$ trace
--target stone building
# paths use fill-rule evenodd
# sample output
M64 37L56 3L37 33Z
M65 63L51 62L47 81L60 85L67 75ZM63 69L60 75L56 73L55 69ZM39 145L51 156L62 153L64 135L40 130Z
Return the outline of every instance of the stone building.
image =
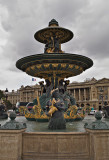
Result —
M21 99L19 99L20 95L19 97L20 94L18 89L17 91L12 90L12 92L8 92L8 99L11 103L13 107L17 104L16 103Z
M17 92L13 90L11 91L13 92L9 92L8 95L8 100L13 104L11 105L15 106L17 102L32 102L33 100L34 99L41 94L41 90L39 85L36 85L32 86L24 86L26 87L22 86L21 87L21 88L17 90Z
M41 89L39 85L35 85L33 86L25 86L27 87L21 86L21 88L19 90L20 95L19 96L20 103L21 102L32 102L36 97L41 95Z
M94 78L93 78L89 80L87 79L86 81L82 82L74 82L70 84L69 85L67 88L68 90L75 98L78 106L81 106L90 105L90 106L95 108L96 109L101 110L104 104L109 104L109 79L105 78L98 80L97 80Z
M109 106L109 79L105 78L98 80L97 80L94 78L90 79L88 79L83 82L74 82L69 84L67 88L67 89L75 98L78 106L90 105L90 106L95 108L96 109L102 109L102 107L104 104L104 102L108 104ZM35 98L40 95L41 95L41 89L39 85L35 85L33 86L21 86L21 88L17 90L17 92L14 91L14 90L8 94L8 99L14 106L18 101L23 102L32 102L34 98Z

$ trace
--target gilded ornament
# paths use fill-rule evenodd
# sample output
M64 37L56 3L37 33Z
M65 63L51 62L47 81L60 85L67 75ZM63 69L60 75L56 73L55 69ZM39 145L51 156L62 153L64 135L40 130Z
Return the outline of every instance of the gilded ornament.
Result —
M31 69L34 70L35 68L35 66L31 66Z
M48 68L50 64L44 64L44 67L47 68Z
M27 74L29 72L31 67L28 67L26 70Z
M58 67L58 64L52 64L53 67Z
M38 67L36 68L40 69L42 65L40 64L35 66Z
M71 69L75 66L73 64L69 64L69 68Z
M61 64L61 67L65 68L66 66L66 64Z
M80 71L83 71L83 69L84 68L80 67Z
M78 69L80 67L77 65L75 65L75 68Z

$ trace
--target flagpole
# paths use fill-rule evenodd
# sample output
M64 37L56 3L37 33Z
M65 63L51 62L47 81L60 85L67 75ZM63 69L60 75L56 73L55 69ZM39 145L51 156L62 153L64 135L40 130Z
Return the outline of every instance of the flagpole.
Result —
M32 78L31 85L32 87L32 81L36 81L36 78Z
M33 78L31 80L31 85L32 87Z

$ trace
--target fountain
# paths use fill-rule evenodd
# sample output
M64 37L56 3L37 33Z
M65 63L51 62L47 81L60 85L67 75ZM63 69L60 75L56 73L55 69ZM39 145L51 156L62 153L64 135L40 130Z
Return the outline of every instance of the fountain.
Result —
M38 132L38 130L35 132L26 132L26 123L22 123L15 120L16 115L13 111L10 115L11 120L7 122L2 126L0 124L0 159L5 160L9 159L10 160L31 160L29 159L38 160L49 160L53 159L57 160L61 159L72 160L88 159L86 160L100 160L109 159L109 126L105 122L101 120L102 116L100 112L96 112L95 116L96 120L92 123L90 118L90 123L85 123L84 127L87 132L73 132L73 126L71 126L71 130L67 132L66 125L66 121L72 121L84 117L85 113L85 109L82 110L83 113L79 113L76 104L75 99L68 93L66 89L69 82L68 80L63 80L66 78L78 75L93 65L93 61L88 58L80 55L65 53L61 50L61 43L67 42L69 40L73 37L73 33L67 29L59 27L58 22L54 19L49 22L49 27L36 32L35 39L45 44L44 54L39 54L25 57L16 62L16 66L23 71L32 76L35 76L41 78L45 78L46 84L45 86L43 81L40 82L42 95L33 100L34 106L32 111L30 113L25 107L25 117L31 120L45 121L49 120L48 130Z
M75 76L80 74L84 71L89 68L93 65L93 61L89 58L81 55L66 53L61 49L61 44L67 42L72 39L74 35L73 32L65 28L59 26L58 22L54 19L53 19L49 22L49 26L36 32L34 36L35 39L40 42L45 44L44 53L40 54L37 54L25 57L18 60L16 64L16 67L21 70L25 72L29 75L40 78L44 78L46 83L45 86L43 81L39 82L41 87L41 96L37 97L33 102L34 102L34 106L32 112L29 112L26 107L25 110L25 116L28 120L47 121L49 120L49 126L47 126L51 129L64 129L66 126L65 122L68 121L81 120L84 118L85 114L85 108L84 106L80 113L80 110L78 113L78 107L76 106L76 102L73 96L68 93L67 90L67 85L69 84L69 80L65 80L65 78L67 78Z

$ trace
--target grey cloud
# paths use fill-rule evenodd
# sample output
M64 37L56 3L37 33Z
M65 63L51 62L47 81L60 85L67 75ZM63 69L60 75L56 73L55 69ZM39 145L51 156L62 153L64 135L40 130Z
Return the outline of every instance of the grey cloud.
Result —
M15 66L16 61L20 58L30 55L42 53L45 45L38 43L34 38L34 33L38 30L48 26L48 22L54 17L58 21L60 26L70 29L74 32L74 37L71 41L67 43L62 45L62 49L68 53L81 54L89 57L94 60L94 66L90 69L86 71L82 74L76 77L71 78L74 79L80 79L80 80L91 77L100 78L105 76L109 76L108 72L105 70L109 67L108 62L105 58L109 59L109 36L108 32L109 24L108 20L109 18L109 8L108 10L109 2L107 1L99 0L93 1L95 0L70 0L66 1L62 0L30 0L32 1L26 0L4 0L0 2L0 4L6 8L8 14L8 18L3 18L1 21L4 31L8 34L7 39L7 44L3 48L2 55L0 61L3 63L0 63L1 67L4 67L4 78L6 81L6 75L13 75L14 80L17 86L22 84L18 82L17 78L19 79L20 77L29 79L30 77L24 73L18 70ZM13 85L10 87L16 87L11 82L11 77L10 80L10 84L8 80L8 85ZM22 83L24 82L22 79ZM101 64L102 61L102 66Z

